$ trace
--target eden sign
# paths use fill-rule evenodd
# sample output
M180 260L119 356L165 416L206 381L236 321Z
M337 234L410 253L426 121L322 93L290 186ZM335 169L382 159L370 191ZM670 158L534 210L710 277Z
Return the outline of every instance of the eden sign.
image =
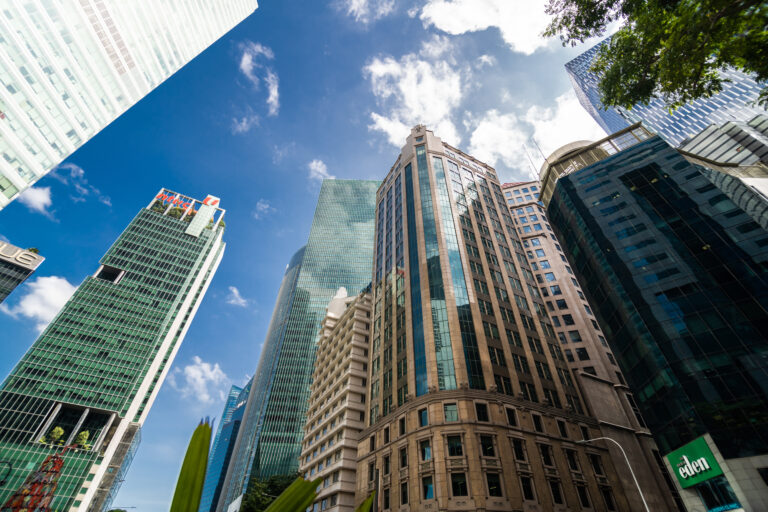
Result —
M693 486L717 476L722 475L723 472L711 451L704 437L701 437L670 453L666 456L676 476L681 487L685 488Z
M36 253L16 247L8 243L0 241L0 259L7 261L26 268L34 270L41 263L44 258Z

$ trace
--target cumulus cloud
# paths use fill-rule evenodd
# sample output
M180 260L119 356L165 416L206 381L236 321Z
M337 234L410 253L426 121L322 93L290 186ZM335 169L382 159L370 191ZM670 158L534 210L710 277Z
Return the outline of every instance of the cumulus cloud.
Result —
M487 54L482 54L476 61L476 66L479 70L486 66L493 67L496 63L496 58L492 56Z
M259 117L253 113L249 113L239 117L232 118L231 129L232 134L240 134L247 133L253 127L259 125Z
M267 200L263 199L259 199L255 206L254 210L252 214L255 219L259 220L276 211L276 210Z
M549 16L543 11L547 2L543 0L428 0L421 12L420 17L425 27L434 26L439 30L454 35L484 30L494 27L499 30L504 41L513 51L529 55L538 49L548 45L549 41L540 36L549 21Z
M6 304L0 304L0 311L15 318L23 317L35 320L37 331L42 331L50 322L69 299L77 288L62 277L54 276L38 277L38 278L25 284L23 290L24 294L15 306L10 306Z
M413 125L425 124L444 140L457 145L461 140L451 117L463 99L465 70L455 67L450 56L451 46L446 38L433 38L424 43L419 53L406 54L399 59L388 56L378 56L369 61L363 70L363 74L370 82L373 94L382 113L372 112L370 130L383 132L391 144L400 148Z
M605 137L605 133L581 106L574 92L571 90L555 99L555 106L549 107L531 106L522 116L511 113L502 114L493 109L467 123L472 131L469 152L474 156L492 165L499 163L537 179L538 171L545 158L562 145L578 140L596 140Z
M268 116L275 116L278 114L280 105L279 98L279 78L277 74L268 63L276 58L272 49L259 43L251 41L246 41L238 45L242 53L240 58L239 69L256 91L260 90L262 81L267 89L267 97L265 101L268 108ZM247 124L240 123L241 126L246 126L249 130L253 123Z
M32 211L40 213L54 221L53 213L48 209L52 206L51 187L30 187L21 193L16 199Z
M336 177L329 173L326 165L323 161L318 159L315 159L308 163L309 175L309 179L313 181L320 182L325 179L333 179Z
M395 7L395 0L342 0L339 4L344 11L358 22L366 24L384 17L392 13Z
M226 303L232 305L240 307L246 307L248 304L248 300L243 297L237 287L233 286L228 286L229 293L226 298Z
M72 163L61 163L50 174L50 175L71 189L70 198L75 202L83 202L90 198L94 198L101 203L107 206L112 206L110 197L105 195L97 188L91 185L85 177L85 171L80 167Z
M191 364L187 365L182 368L176 367L169 375L168 379L171 386L181 394L182 398L190 399L202 405L210 405L215 401L224 399L229 380L217 362L213 364L204 361L198 356L194 356Z

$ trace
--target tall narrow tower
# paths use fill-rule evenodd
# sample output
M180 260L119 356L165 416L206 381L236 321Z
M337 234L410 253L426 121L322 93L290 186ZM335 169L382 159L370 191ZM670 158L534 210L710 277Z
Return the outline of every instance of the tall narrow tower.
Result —
M119 485L124 466L135 449L141 427L223 255L224 211L218 207L219 200L211 195L201 202L163 188L147 207L142 209L104 256L93 276L88 276L10 374L0 389L0 458L13 464L9 480L0 487L0 503L4 501L46 457L69 445L51 510L72 511L100 510L110 502Z
M258 8L257 0L218 0L214 2L169 2L105 0L65 0L59 1L26 0L3 3L0 30L3 36L0 46L0 197L0 210L101 130Z

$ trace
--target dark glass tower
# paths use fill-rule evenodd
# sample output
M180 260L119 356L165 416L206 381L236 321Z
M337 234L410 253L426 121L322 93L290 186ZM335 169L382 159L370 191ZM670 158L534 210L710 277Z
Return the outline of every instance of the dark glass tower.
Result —
M6 242L0 241L0 303L2 303L9 294L27 278L31 275L44 259L34 250L25 250L14 246Z
M641 122L652 131L658 134L671 145L678 146L686 139L696 134L711 124L721 124L730 121L748 121L758 114L765 114L764 110L754 104L763 87L745 73L732 69L721 70L721 75L726 81L721 92L707 98L698 99L684 105L671 114L665 102L660 99L652 99L647 105L641 104L634 105L631 110L620 107L610 107L605 109L601 101L598 87L599 77L589 70L602 46L608 43L608 38L580 55L565 65L580 103L602 128L609 134L627 127L636 122Z
M223 491L218 510L223 510L245 491L250 478L297 472L313 365L316 338L329 301L341 286L355 294L371 282L376 191L380 182L355 180L325 180L321 188L308 241L300 265L296 265L295 282L283 281L260 361L241 433L227 478L226 495Z
M202 202L163 189L146 208L142 209L103 257L93 277L89 275L5 380L0 391L0 460L11 462L14 471L0 489L0 504L4 502L47 456L65 450L63 466L50 510L100 510L107 507L119 484L128 461L136 447L139 431L224 253L222 211L212 195Z
M552 227L564 246L642 412L663 453L667 454L702 437L727 474L710 478L685 492L676 458L670 461L670 470L681 481L681 495L688 506L702 508L694 489L701 495L708 510L740 502L745 509L756 510L753 492L768 493L755 468L768 452L768 232L755 215L756 209L748 213L715 184L734 181L718 179L721 173L692 164L657 136L637 141L633 146L611 155L612 139L626 139L628 133L619 134L553 159L543 175L543 186L553 192L544 198Z

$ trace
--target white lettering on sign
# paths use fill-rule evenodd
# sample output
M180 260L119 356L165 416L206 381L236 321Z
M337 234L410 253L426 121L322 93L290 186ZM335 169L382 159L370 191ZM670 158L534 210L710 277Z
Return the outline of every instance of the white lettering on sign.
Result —
M0 259L8 261L34 270L44 258L30 251L24 250L7 243L0 241Z
M692 477L702 472L710 469L710 465L704 457L698 459L690 462L687 456L682 456L681 462L678 466L678 471L681 477L685 479Z

